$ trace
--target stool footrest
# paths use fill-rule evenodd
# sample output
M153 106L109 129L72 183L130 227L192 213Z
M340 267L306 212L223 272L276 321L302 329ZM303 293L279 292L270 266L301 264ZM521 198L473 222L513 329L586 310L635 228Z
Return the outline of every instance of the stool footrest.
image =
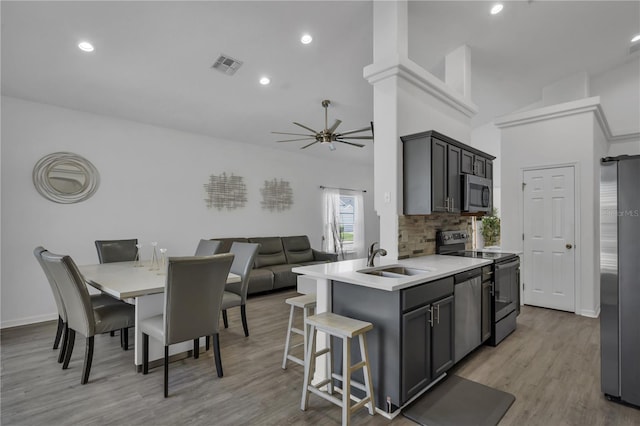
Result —
M355 364L350 367L350 372L353 373L353 372L366 366L366 362L364 361L362 361Z
M291 330L291 332L301 335L304 335L304 331L298 328L294 327L292 327Z
M363 407L368 403L370 403L371 398L370 397L366 397L364 398L352 406L350 408L351 411L354 412Z
M287 359L292 361L302 366L304 366L304 362L303 360L299 358L289 354L288 356L287 354Z
M352 380L350 382L351 386L366 392L366 386L363 384L359 382ZM344 383L343 376L335 373L333 373L332 376L333 378L338 380ZM339 389L341 388L336 388Z
M319 351L315 352L314 356L317 357L326 354L330 352L330 348L325 348Z
M339 399L334 396L329 394L314 387L310 385L309 387L308 385L308 391L309 391L324 399L329 401L341 407L342 407L342 399Z
M315 384L309 386L313 386L319 389L324 386L330 383L331 379L325 379Z

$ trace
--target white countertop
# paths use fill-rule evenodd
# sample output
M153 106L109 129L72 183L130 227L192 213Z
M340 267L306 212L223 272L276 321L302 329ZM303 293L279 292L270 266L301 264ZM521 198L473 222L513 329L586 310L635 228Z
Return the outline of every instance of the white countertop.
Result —
M295 267L291 270L295 273L303 274L311 277L335 280L357 285L388 291L394 291L453 275L460 272L491 264L493 260L441 255L431 255L399 260L384 257L376 258L375 267L390 265L401 265L406 267L425 270L425 272L414 275L399 277L383 277L356 272L368 268L366 259L356 259L315 265Z

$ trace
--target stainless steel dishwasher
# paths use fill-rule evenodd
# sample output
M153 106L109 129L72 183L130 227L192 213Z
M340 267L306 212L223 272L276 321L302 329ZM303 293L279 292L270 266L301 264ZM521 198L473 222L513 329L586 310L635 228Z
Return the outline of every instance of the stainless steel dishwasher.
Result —
M454 351L454 362L456 363L482 343L481 327L482 323L482 288L481 267L473 270L461 273L454 276L454 293L455 317L454 338L455 342Z

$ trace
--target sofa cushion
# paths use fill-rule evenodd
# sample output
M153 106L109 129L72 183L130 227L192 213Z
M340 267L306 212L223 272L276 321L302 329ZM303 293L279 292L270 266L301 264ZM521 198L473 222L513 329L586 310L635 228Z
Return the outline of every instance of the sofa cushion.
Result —
M314 256L307 235L297 236L282 237L282 243L288 263L300 263L314 261Z
M269 270L273 272L274 278L274 284L273 288L276 289L290 287L295 287L297 284L297 280L298 274L292 272L291 269L301 265L295 264L285 264L279 265L268 266L264 268L260 268L259 270L265 269Z
M237 238L233 237L235 238L217 238L214 240L220 241L220 246L218 249L217 253L228 253L234 241L235 242L245 242L243 243L249 242L247 238Z
M250 238L248 242L255 243L259 243L260 247L256 256L255 263L255 268L261 268L266 266L286 264L287 262L283 247L281 237L261 237L259 238Z
M252 294L266 291L273 290L274 286L274 276L273 272L267 269L253 269L250 274L248 288L248 294Z

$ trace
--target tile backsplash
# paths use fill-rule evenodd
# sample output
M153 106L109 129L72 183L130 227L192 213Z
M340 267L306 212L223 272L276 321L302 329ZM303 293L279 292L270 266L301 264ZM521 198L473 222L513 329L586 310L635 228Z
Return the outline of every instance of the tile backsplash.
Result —
M398 240L398 259L435 254L436 246L436 231L441 230L466 230L471 237L472 233L472 217L456 215L448 213L433 213L435 214L420 216L422 215L398 216L398 227L399 231ZM472 249L472 244L470 237L466 245L466 249Z

